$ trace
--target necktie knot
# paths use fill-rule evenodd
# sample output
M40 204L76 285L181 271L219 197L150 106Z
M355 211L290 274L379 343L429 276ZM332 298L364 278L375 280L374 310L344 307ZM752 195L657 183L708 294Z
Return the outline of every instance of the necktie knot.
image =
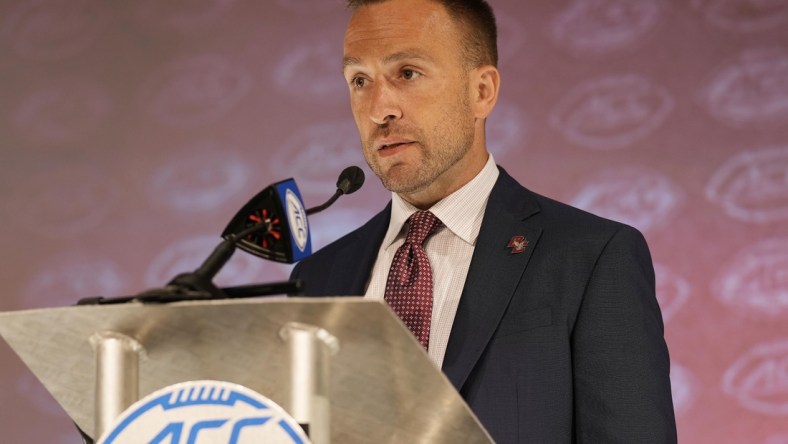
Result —
M440 220L432 213L428 211L418 211L410 216L408 229L405 243L408 244L422 245L428 236L430 236L440 224Z

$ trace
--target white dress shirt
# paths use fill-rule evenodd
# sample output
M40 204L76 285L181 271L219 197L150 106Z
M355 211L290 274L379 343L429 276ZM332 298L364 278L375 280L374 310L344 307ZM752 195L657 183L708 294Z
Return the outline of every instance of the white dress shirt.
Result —
M491 153L486 164L476 177L461 188L432 206L429 210L443 223L424 244L433 272L433 304L428 354L437 367L441 367L456 312L464 286L488 199L499 173ZM405 242L407 219L419 209L400 198L396 193L392 193L392 209L389 227L381 245L365 294L366 298L383 299L390 266L396 251Z

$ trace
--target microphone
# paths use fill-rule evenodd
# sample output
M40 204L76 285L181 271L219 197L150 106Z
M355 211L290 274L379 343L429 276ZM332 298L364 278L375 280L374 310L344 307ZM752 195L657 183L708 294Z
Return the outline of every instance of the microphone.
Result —
M343 194L351 194L361 188L365 180L365 175L362 169L356 166L351 166L344 169L341 173L337 182L337 188L343 192Z
M330 206L343 194L351 194L361 188L365 180L365 175L362 169L356 166L351 166L346 168L341 172L336 185L337 186L337 190L333 196L325 203L319 206L311 208L306 211L306 215L310 215L322 211Z
M363 170L355 165L346 168L340 173L335 194L325 204L305 210L296 185L291 178L268 187L249 201L236 215L222 233L222 238L229 239L232 235L237 238L236 246L246 252L265 259L286 263L293 263L303 259L311 254L311 242L307 216L321 211L329 207L343 194L350 194L361 188L365 178Z
M234 254L236 247L262 258L282 262L291 263L311 255L311 241L305 212L300 194L294 180L291 178L268 186L254 197L235 215L222 234L223 240L195 271L178 274L164 288L175 295L160 295L155 289L152 294L142 293L139 299L145 302L168 302L173 300L194 299L197 294L201 298L221 299L229 297L226 291L220 289L213 283L213 279Z
M151 302L169 302L181 300L257 296L282 293L300 289L300 282L281 282L264 285L243 286L220 289L211 281L231 257L237 247L255 256L280 262L291 263L304 259L311 254L311 241L307 215L316 213L330 207L342 194L352 194L364 184L364 172L358 167L352 166L344 169L339 177L335 194L323 205L305 210L300 192L292 178L270 185L255 196L234 216L221 235L224 240L194 272L180 274L171 280L164 289L154 289L132 296L114 298L90 297L81 299L77 305L118 304L132 301Z
M337 192L323 205L305 210L301 195L295 182L292 178L270 185L251 199L234 217L221 235L225 239L203 263L199 268L192 273L181 274L171 281L170 285L184 284L188 287L207 288L209 292L215 293L211 280L231 257L236 247L261 258L286 263L294 263L311 255L311 238L307 216L329 208L342 194L350 194L361 188L365 179L364 171L354 165L343 170L337 181Z

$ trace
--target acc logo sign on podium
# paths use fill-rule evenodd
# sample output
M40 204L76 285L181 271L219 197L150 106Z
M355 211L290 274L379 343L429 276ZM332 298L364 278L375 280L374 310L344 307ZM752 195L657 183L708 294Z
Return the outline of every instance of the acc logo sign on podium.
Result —
M193 381L173 385L153 393L130 407L117 420L113 428L107 431L98 444L135 444L143 442L153 444L241 444L258 443L287 444L309 444L309 440L299 425L279 406L256 392L239 385L216 381Z

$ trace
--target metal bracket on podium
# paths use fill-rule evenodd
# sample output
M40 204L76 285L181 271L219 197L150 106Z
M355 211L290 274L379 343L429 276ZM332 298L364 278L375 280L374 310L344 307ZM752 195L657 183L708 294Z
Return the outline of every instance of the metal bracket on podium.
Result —
M99 437L110 427L116 418L135 402L139 399L139 356L143 349L141 345L135 339L119 333L107 331L102 331L94 333L89 339L95 354L95 367L94 436Z
M285 404L285 408L296 421L304 428L313 444L330 444L330 357L339 351L339 342L335 337L322 328L295 322L289 322L283 326L279 333L281 338L288 344L290 375L288 379L289 402Z

